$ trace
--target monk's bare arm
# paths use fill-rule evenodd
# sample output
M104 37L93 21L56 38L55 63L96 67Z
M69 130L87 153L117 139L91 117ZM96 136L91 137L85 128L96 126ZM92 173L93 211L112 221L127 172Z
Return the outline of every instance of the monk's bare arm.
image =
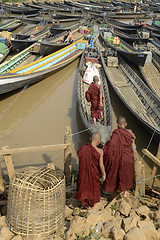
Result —
M102 174L102 176L103 182L106 178L106 174L105 169L103 162L103 150L100 149L99 151L100 155L99 164Z
M136 139L136 137L134 133L133 133L131 129L127 129L129 133L130 131L131 134L133 139Z
M103 106L103 102L102 97L103 97L102 90L102 85L100 85L100 106L102 107Z

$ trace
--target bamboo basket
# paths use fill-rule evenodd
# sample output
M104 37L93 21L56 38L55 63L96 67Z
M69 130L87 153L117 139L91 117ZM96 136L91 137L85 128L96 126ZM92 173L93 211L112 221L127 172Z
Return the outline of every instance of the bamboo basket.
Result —
M9 187L8 197L7 212L7 224L11 231L17 234L20 234L26 238L24 239L34 239L34 237L40 237L43 239L47 239L55 237L57 233L64 226L65 210L65 178L63 174L59 171L51 169L44 167L34 168L36 167L29 167L24 172L18 173L11 180Z

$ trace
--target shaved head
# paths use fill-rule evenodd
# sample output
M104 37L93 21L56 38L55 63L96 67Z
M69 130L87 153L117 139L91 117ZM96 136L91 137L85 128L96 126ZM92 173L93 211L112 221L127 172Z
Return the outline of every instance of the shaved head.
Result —
M99 132L94 132L91 137L91 140L95 142L100 141L101 141L101 136Z
M123 116L119 116L121 117L118 117L117 122L117 124L121 126L126 124L126 120Z
M94 83L99 81L98 75L97 77L96 74L93 78L93 81Z

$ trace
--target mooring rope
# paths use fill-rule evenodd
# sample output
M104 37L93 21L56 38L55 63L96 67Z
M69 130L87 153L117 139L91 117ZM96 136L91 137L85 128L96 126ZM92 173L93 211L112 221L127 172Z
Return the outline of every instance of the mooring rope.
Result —
M142 179L138 182L136 182L136 184L140 184L144 181L145 181L155 178L160 177L160 174L156 175L155 176L144 179Z
M93 128L94 127L90 127L90 128L85 129L81 131L71 134L71 137L82 133L87 131Z

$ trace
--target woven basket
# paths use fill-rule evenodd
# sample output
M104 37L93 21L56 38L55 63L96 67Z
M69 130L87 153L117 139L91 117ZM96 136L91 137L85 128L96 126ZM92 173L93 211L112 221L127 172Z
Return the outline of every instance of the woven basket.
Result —
M20 234L28 239L32 239L32 237L40 237L44 239L51 237L55 237L58 231L62 228L64 224L65 210L65 180L64 175L60 171L54 170L44 167L37 168L31 167L21 173L17 173L15 177L13 177L10 183L8 195L7 214L7 224L11 231L17 234Z

